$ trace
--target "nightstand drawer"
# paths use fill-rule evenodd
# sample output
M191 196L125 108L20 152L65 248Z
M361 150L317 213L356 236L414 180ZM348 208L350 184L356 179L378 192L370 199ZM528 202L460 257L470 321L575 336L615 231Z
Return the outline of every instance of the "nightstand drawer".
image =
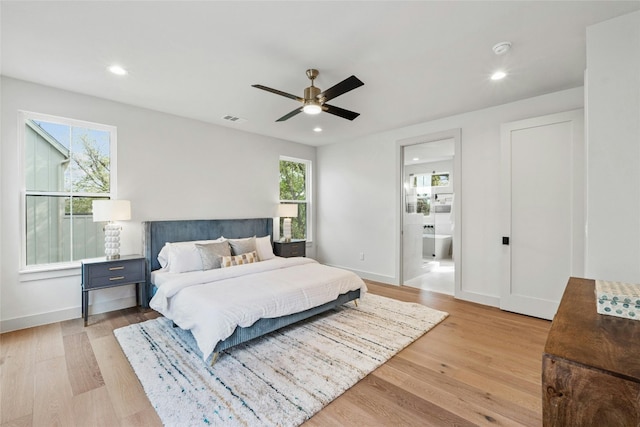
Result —
M302 242L293 244L287 246L286 252L287 252L289 256L293 257L304 256L305 254L305 246L304 242Z
M287 257L302 257L306 256L306 241L302 240L296 240L298 241L282 242L274 242L274 253L276 256Z
M113 286L121 284L130 283L139 283L144 281L144 271L142 275L138 274L134 274L116 273L110 276L104 276L96 277L89 281L89 283L85 285L85 289L90 289Z
M143 259L137 259L133 260L124 260L120 261L116 260L102 263L83 264L83 289L91 289L114 286L121 284L132 283L139 283L145 281L145 264Z

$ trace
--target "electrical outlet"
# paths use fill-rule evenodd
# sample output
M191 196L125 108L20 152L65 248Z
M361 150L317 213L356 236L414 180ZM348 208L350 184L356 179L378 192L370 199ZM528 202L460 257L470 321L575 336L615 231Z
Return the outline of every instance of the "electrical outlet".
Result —
M364 261L364 253L362 252L361 251L359 257L361 261Z

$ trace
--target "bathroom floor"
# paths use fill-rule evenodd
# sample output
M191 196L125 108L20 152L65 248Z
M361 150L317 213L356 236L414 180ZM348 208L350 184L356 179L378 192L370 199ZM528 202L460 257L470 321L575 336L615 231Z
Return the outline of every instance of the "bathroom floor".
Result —
M408 286L446 294L449 295L454 295L454 272L455 264L452 258L435 260L424 259L423 267L426 272L422 275L407 281L404 284Z

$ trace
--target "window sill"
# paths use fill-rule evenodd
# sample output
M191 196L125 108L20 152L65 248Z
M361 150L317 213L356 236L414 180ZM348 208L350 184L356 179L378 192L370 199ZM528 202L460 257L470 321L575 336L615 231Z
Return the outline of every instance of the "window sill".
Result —
M19 282L25 282L52 279L63 277L77 276L81 274L81 267L80 262L69 262L71 263L51 264L29 267L25 267L19 271Z

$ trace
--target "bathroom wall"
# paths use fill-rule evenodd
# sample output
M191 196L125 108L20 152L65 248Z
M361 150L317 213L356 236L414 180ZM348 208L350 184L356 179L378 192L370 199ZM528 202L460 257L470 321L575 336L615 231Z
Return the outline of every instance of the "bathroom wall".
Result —
M452 226L450 214L435 213L434 208L427 217L421 213L407 213L406 208L403 217L403 280L409 280L425 273L423 262L425 258L431 259L432 255L435 251L433 238L425 241L424 234L451 234ZM448 186L432 188L433 193L453 193L453 159L444 161L428 162L405 165L403 181L406 188L410 186L409 179L411 175L428 174L434 172L450 172L450 180ZM430 226L435 227L430 230L424 228ZM432 206L435 201L432 197Z
M449 172L449 185L440 187L432 187L432 195L445 193L453 195L453 184L454 180L453 171L453 159L441 161L418 163L419 164L406 165L404 169L404 183L408 182L409 175L414 174L429 174L434 171L439 172ZM453 216L448 213L440 213L436 214L432 208L430 215L423 218L423 223L426 224L440 226L436 231L439 234L451 234L452 220ZM434 197L432 204L436 203Z

